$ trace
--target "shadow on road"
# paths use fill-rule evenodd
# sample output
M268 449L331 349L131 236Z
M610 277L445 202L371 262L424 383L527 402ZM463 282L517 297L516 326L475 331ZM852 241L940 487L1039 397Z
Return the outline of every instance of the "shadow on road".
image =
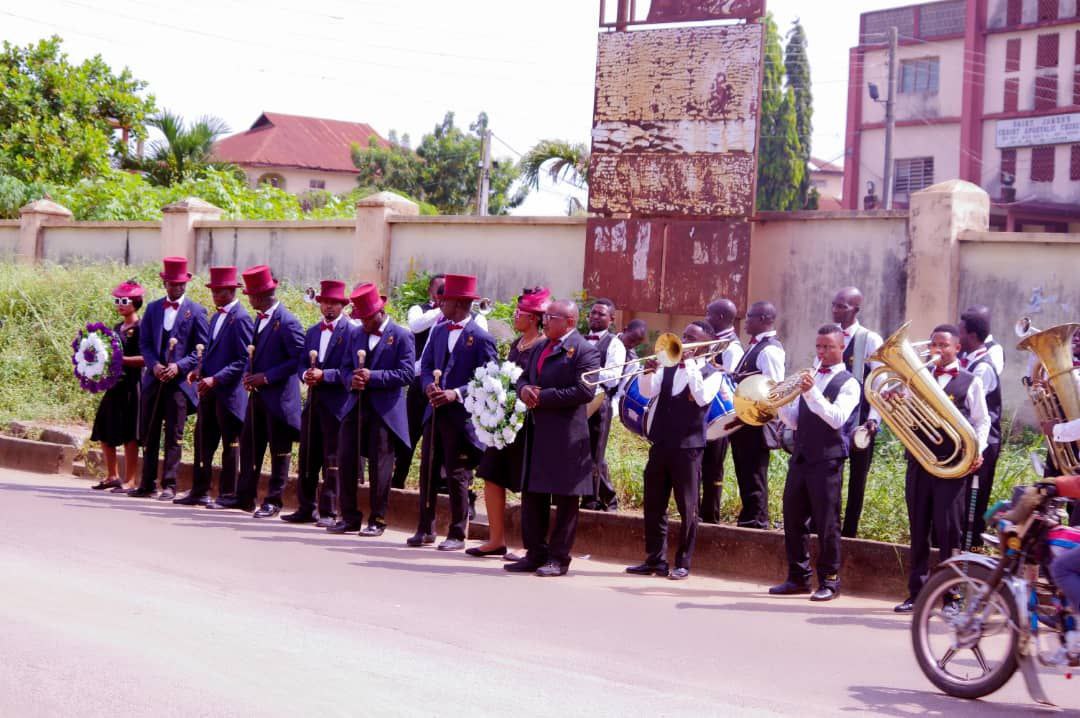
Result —
M1029 715L1043 715L1052 712L1058 715L1080 715L1080 711L1070 710L1060 712L1033 704L1013 703L996 703L958 699L931 691L908 690L882 686L853 686L848 689L852 698L861 704L856 707L847 707L844 711L857 712L871 711L877 714L908 717L915 715L928 716L961 716L965 715L994 716L1016 715L1021 713Z

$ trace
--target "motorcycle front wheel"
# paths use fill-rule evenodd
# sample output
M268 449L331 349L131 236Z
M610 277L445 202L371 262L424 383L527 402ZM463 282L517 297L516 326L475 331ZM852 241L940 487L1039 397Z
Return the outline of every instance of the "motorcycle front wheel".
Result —
M1018 625L1018 612L1013 597L1004 585L1000 585L975 613L977 599L986 592L991 571L980 564L968 563L943 566L932 575L920 593L913 612L912 643L919 666L928 679L943 692L954 697L973 699L989 695L1003 686L1017 670L1017 632L1012 627Z

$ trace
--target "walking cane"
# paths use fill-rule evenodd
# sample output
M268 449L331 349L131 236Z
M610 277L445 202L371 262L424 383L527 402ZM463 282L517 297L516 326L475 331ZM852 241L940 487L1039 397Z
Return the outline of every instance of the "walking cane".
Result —
M430 422L423 438L424 442L423 454L426 455L426 463L422 455L422 462L426 467L423 479L425 483L422 487L423 491L423 500L425 507L434 491L432 481L435 427L436 413L436 407L432 404ZM433 385L438 391L442 371L436 368L433 373Z
M244 429L253 432L253 408L254 398L250 395L258 390L257 388L250 388L245 420ZM254 463L254 442L253 434L249 440L249 446L248 471L256 471L255 479L256 489L258 484L259 476L258 472L262 467L255 468ZM253 372L253 359L255 351L255 347L252 343L247 346L248 360L247 375L250 376ZM242 482L243 475L239 478ZM239 485L235 488L239 491Z
M308 475L311 462L311 437L314 408L315 385L313 384L308 386L308 419L305 440L304 464L301 468L302 472L302 479ZM315 370L318 358L318 351L313 349L309 351L309 371Z
M158 414L158 409L160 405L160 398L165 384L159 379L159 385L154 398L154 402L150 416L151 425L147 432L146 441L149 441L149 433L156 421ZM178 341L175 337L169 339L165 359L165 366L167 367L171 360L174 349Z
M196 420L194 442L195 440L195 465L197 470L202 468L202 413L202 401L196 407ZM201 371L203 355L205 347L201 343L196 345L196 367L193 374L197 383L201 378ZM198 396L197 387L196 394Z
M363 444L363 419L362 396L362 390L357 389L357 466L358 480L363 478L362 456ZM363 370L365 365L366 357L366 350L357 350L357 371Z

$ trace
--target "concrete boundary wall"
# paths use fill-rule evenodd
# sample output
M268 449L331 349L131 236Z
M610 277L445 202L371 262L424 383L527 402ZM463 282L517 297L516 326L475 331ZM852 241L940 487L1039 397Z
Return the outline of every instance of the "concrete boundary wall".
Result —
M161 223L147 222L129 222L119 223L97 222L74 222L69 224L47 226L42 229L41 254L43 260L59 264L117 261L127 265L139 265L161 260L158 243L161 231Z

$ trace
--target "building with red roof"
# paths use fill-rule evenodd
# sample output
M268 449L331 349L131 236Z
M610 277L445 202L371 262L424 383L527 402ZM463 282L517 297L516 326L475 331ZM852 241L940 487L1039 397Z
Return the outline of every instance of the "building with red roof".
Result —
M354 143L366 148L373 137L380 146L388 147L389 143L368 124L268 112L263 112L249 129L221 140L215 144L213 153L216 160L235 164L243 169L252 185L266 182L298 195L316 189L337 194L355 189L358 171L352 162L351 149Z

